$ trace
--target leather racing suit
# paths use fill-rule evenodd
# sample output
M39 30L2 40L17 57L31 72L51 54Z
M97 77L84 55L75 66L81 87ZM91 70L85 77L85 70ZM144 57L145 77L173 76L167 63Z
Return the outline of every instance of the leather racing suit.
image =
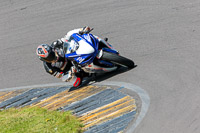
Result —
M44 67L47 73L48 73L56 77L61 79L63 81L67 82L71 80L75 75L77 78L74 84L74 87L81 85L83 76L86 76L84 72L79 72L79 71L72 62L65 58L65 54L68 54L76 51L78 44L73 40L72 35L72 34L76 33L80 34L89 33L90 29L90 27L85 27L83 28L75 29L68 32L63 38L59 39L51 44L51 46L54 50L58 58L55 62L50 63L46 62L43 62ZM64 44L68 44L67 49L64 49ZM67 43L64 43L65 42Z

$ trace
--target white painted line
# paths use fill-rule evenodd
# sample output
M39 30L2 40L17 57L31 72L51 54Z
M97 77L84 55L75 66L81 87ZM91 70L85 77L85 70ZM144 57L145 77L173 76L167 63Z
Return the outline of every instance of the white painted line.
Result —
M57 83L47 84L43 84L28 86L16 87L10 88L0 89L0 91L9 91L22 89L26 89L39 88L45 87L60 86L67 86L72 87L72 83L65 82L63 83Z

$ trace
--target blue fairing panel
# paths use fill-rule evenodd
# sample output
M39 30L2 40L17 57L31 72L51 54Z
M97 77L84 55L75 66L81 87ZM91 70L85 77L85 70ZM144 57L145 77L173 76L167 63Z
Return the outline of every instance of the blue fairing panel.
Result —
M73 34L72 35L72 36L74 39L75 40L78 42L81 40L83 40L87 42L89 44L96 50L98 50L98 45L99 41L91 34L84 34L82 35L75 33Z
M119 52L113 49L106 48L102 48L102 50L108 52L116 54L119 54Z
M78 42L82 40L86 42L91 45L94 49L95 50L94 53L90 54L86 54L80 55L81 54L76 54L76 52L70 53L71 54L67 54L64 56L70 60L75 61L82 66L85 66L91 63L92 63L98 52L98 43L99 43L97 39L91 34L85 34L81 35L76 33L74 34L72 34L73 39Z

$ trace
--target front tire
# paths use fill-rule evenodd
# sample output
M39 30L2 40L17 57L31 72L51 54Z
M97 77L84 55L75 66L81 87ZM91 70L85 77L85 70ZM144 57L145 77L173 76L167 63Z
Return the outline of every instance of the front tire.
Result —
M125 66L131 69L132 68L136 67L135 66L134 62L131 60L122 56L112 53L111 53L104 51L102 56L101 59L104 60L108 61L114 64L122 66Z

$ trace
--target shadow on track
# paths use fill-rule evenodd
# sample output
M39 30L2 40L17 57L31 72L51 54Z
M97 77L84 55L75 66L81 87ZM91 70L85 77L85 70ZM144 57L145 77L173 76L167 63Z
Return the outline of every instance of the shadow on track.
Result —
M108 79L112 77L121 73L128 72L126 71L132 70L130 69L125 67L121 67L116 70L115 71L101 74L94 74L94 75L83 80L83 82L81 86L77 87L72 87L68 90L70 91L73 91L85 86L93 84L97 82L100 82ZM131 68L133 69L136 67L138 66L136 65L135 64L134 68Z

